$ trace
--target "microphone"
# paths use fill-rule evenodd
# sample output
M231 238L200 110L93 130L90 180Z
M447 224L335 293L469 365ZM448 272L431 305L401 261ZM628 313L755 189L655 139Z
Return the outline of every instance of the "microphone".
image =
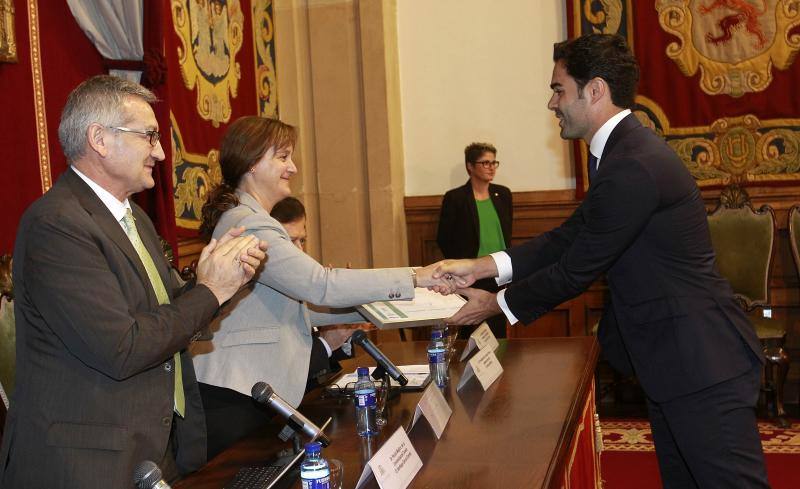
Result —
M321 429L305 417L279 396L274 391L270 385L263 382L257 382L251 389L252 398L259 403L267 405L283 417L287 418L288 422L295 430L304 432L314 440L319 441L325 448L330 444L330 440Z
M351 342L360 346L376 361L379 367L386 371L390 377L404 387L409 381L404 375L377 347L367 338L366 333L362 330L356 330L351 336Z
M133 478L134 483L137 489L172 489L162 478L162 473L158 466L153 461L145 460L135 467Z

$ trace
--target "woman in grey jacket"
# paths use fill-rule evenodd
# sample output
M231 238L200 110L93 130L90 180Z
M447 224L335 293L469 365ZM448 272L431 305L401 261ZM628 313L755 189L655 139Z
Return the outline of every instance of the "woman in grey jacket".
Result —
M416 273L410 268L370 269L328 269L293 245L284 227L269 214L273 206L291 193L289 182L298 170L291 158L297 135L294 128L277 120L251 116L241 118L231 124L221 142L220 159L222 182L211 192L203 210L202 234L218 237L231 227L242 226L268 244L268 259L249 287L241 291L226 305L212 324L213 339L193 344L194 363L206 412L210 458L227 446L270 420L249 397L253 384L261 380L270 384L278 395L294 406L299 404L303 395L309 368L313 326L365 321L353 310L346 312L330 310L381 300L413 299L415 286L433 286L432 267L417 269Z

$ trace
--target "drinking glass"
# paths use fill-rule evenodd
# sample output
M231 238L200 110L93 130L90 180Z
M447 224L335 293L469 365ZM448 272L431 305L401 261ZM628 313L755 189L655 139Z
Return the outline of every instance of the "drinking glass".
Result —
M390 381L387 374L382 380L376 383L376 425L379 430L386 424L385 409L390 387Z
M336 459L328 459L328 461L330 472L329 480L330 482L330 489L341 489L343 484L344 476L344 471L343 464L340 460Z

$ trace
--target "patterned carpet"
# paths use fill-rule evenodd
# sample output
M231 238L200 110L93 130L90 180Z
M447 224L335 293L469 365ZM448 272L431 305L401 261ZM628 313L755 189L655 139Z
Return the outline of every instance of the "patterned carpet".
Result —
M662 488L649 423L644 420L601 420L603 435L603 451L601 457L601 470L603 482L603 489L655 489ZM767 469L768 476L772 489L800 489L800 423L793 423L789 429L781 429L768 422L760 422L759 426Z
M649 423L641 420L608 420L601 422L603 436L604 450L608 451L639 452L654 452L654 448ZM781 429L768 422L759 422L759 429L765 454L800 454L800 423L793 423L789 429Z

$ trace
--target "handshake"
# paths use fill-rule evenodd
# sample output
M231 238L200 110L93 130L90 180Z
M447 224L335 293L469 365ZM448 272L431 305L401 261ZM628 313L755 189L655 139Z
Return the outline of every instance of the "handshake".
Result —
M458 312L449 318L445 319L445 324L460 325L478 324L489 317L502 313L495 294L469 287L479 279L496 277L498 272L495 262L489 255L476 259L445 260L420 268L416 269L417 279L417 286L424 287L444 295L456 293L467 297L468 301Z

